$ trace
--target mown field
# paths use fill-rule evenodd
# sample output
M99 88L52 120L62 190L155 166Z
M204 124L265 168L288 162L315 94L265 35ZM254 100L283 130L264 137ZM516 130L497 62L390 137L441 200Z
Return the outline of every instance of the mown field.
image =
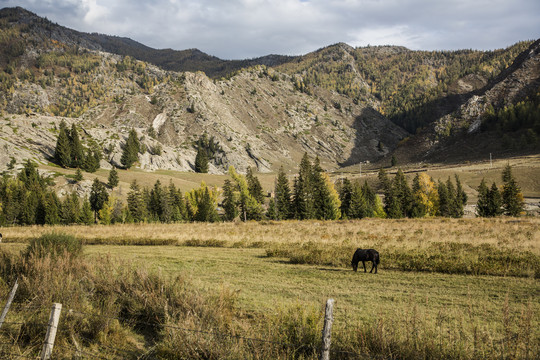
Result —
M131 352L127 358L239 358L317 358L324 303L330 297L336 300L332 359L387 358L413 359L424 358L536 358L540 351L540 218L478 219L369 220L333 222L269 222L205 224L139 225L3 228L2 256L10 259L11 267L2 266L2 294L6 294L15 268L25 274L19 303L50 307L51 301L63 301L71 307L96 315L108 313L120 319L114 326L96 321L70 319L75 322L60 336L60 346L73 349L73 337L85 351L111 359L122 358L114 349L119 347ZM81 258L74 263L27 260L18 265L17 258L30 240L51 231L73 234L86 244ZM374 247L382 253L379 274L353 273L349 265L355 247ZM225 334L272 341L267 343L214 335L216 331ZM23 342L14 351L32 353L32 341ZM160 323L160 331L141 328L141 323ZM8 332L12 338L24 339L14 327ZM46 284L56 284L65 288L57 293ZM176 350L181 342L190 342L186 350ZM175 327L205 332L183 332ZM25 320L23 311L12 316Z

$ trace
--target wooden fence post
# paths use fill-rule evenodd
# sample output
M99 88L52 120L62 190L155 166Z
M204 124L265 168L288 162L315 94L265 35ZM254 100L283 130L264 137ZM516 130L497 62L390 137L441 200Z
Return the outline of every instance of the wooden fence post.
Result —
M62 304L58 303L54 303L51 312L46 335L45 340L41 354L41 360L47 360L51 358L59 320L62 307Z
M9 295L5 306L1 315L0 316L0 328L1 328L4 322L13 300L16 292L18 288L18 279L17 279Z
M322 333L322 346L320 360L329 360L330 353L331 335L331 331L333 320L333 313L334 299L328 299L326 303L325 317L324 321L324 325Z

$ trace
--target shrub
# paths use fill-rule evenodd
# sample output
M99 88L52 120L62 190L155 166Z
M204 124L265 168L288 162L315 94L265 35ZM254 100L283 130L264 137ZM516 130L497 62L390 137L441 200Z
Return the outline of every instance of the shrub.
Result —
M66 254L72 257L78 257L82 252L82 242L74 236L61 233L52 232L52 233L43 234L41 237L32 239L23 254L27 258L31 257L38 258L42 258L48 256L52 258Z

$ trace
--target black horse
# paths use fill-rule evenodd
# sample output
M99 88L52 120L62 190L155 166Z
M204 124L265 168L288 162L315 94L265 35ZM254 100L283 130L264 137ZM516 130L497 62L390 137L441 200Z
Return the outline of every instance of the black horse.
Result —
M379 254L376 250L372 249L362 249L358 248L355 252L352 259L351 264L354 271L356 272L358 267L358 262L362 261L365 273L367 271L365 261L372 261L372 267L370 273L375 269L375 275L377 272L377 267L380 262Z

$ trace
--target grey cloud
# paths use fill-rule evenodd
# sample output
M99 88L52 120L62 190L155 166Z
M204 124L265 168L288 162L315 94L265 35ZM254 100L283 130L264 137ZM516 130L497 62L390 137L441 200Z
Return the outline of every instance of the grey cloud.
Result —
M228 59L256 57L271 53L286 54L302 54L330 44L342 41L357 46L384 44L402 45L414 49L449 49L468 48L489 49L505 47L519 41L538 37L540 18L540 2L536 0L503 1L499 0L453 0L449 1L411 0L233 0L226 1L214 0L151 0L0 0L1 6L22 6L63 25L82 31L97 32L129 37L152 47L177 49L198 48L212 55Z

